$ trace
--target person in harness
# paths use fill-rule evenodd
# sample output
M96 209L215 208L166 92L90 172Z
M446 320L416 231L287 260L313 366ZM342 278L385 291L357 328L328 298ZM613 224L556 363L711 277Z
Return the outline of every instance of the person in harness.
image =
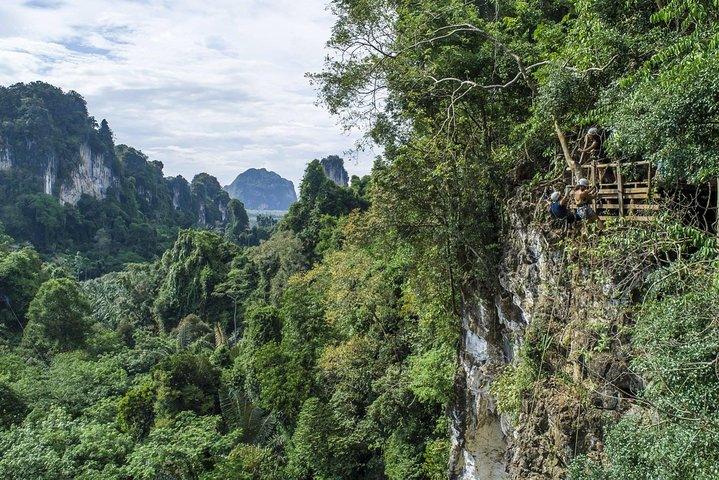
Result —
M577 207L576 214L577 219L583 220L589 223L597 220L598 216L591 206L591 202L596 198L596 188L590 188L588 180L585 178L581 178L574 190L573 194L575 203Z
M575 222L576 218L575 214L568 209L568 205L570 200L569 190L570 186L565 189L565 194L563 195L558 191L554 191L551 195L548 210L552 218L556 220L565 220L567 224L571 224Z

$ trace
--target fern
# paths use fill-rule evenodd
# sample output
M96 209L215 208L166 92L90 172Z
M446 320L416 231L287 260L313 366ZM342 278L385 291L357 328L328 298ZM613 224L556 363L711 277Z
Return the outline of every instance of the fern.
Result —
M243 443L256 444L264 444L271 440L276 433L278 425L275 418L254 405L240 389L230 386L224 386L218 393L222 415L228 428L235 430L241 430Z

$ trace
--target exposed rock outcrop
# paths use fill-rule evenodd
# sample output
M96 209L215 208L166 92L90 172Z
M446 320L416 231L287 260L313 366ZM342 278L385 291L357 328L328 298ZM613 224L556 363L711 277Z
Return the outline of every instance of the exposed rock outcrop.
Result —
M0 147L0 171L9 171L12 167L12 159L10 155L10 150L6 148Z
M479 290L473 293L467 292L465 296L465 306L462 321L462 344L459 362L460 368L455 384L458 400L452 415L452 478L460 480L506 478L505 454L507 450L507 442L501 424L501 419L496 409L496 403L489 390L490 385L498 368L506 362L498 329L500 325L499 317L491 293Z
M603 446L601 418L607 416L618 418L628 407L627 399L638 387L638 380L629 373L626 353L620 344L600 345L603 332L615 331L625 320L622 307L629 299L616 297L611 275L597 275L590 271L574 251L563 244L561 232L549 229L545 222L532 222L530 212L510 214L510 225L506 232L497 292L476 288L465 293L460 366L455 385L458 400L453 412L452 449L450 462L451 478L484 480L505 479L520 480L563 479L572 458L581 453L591 454L600 452ZM533 374L531 390L523 394L519 411L512 414L499 412L497 395L491 387L507 365L517 365L520 360L519 352L526 340L531 348L544 348L537 360L539 371Z
M172 198L172 205L175 210L180 211L187 211L192 210L193 207L192 196L189 183L185 178L180 175L167 178L167 183L169 186Z
M108 189L119 181L104 152L95 150L86 142L80 143L75 152L63 158L53 149L39 149L34 141L20 143L20 152L9 146L0 149L0 172L21 171L28 182L27 193L34 191L36 185L42 193L55 196L61 203L75 205L84 194L97 199L105 198Z
M344 167L344 160L338 156L332 155L324 158L320 161L326 175L329 178L338 185L344 187L348 186L349 182L349 177L347 172Z
M105 155L99 152L94 152L86 142L79 146L79 161L76 167L63 182L59 190L59 198L62 203L68 203L74 205L78 202L82 195L88 195L98 199L105 198L108 188L117 182L116 178L108 164ZM45 193L51 194L47 186L52 185L52 181L46 180L46 188ZM53 162L48 162L49 173Z

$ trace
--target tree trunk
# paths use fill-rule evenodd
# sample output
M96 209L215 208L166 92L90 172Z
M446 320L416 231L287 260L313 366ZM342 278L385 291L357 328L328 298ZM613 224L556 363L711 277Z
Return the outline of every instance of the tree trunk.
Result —
M581 177L578 165L572 158L567 142L566 138L562 132L555 118L554 123L555 130L560 142L565 160L567 164L569 171L570 169L577 178Z

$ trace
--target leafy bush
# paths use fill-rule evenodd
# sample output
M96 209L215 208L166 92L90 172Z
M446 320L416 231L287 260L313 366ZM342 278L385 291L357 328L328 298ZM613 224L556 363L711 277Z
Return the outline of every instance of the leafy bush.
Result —
M719 290L715 272L696 264L683 264L691 273L681 281L676 278L667 278L658 286L653 298L646 302L639 315L631 342L636 353L632 366L648 382L641 396L641 407L630 413L608 431L605 452L607 461L599 462L581 458L574 464L572 479L613 479L646 480L660 478L677 480L687 478L706 480L718 478L719 472L719 407L715 399L719 396L719 379L716 374L716 359L719 354L719 326L715 323L719 315ZM677 275L677 270L671 270L665 277Z

